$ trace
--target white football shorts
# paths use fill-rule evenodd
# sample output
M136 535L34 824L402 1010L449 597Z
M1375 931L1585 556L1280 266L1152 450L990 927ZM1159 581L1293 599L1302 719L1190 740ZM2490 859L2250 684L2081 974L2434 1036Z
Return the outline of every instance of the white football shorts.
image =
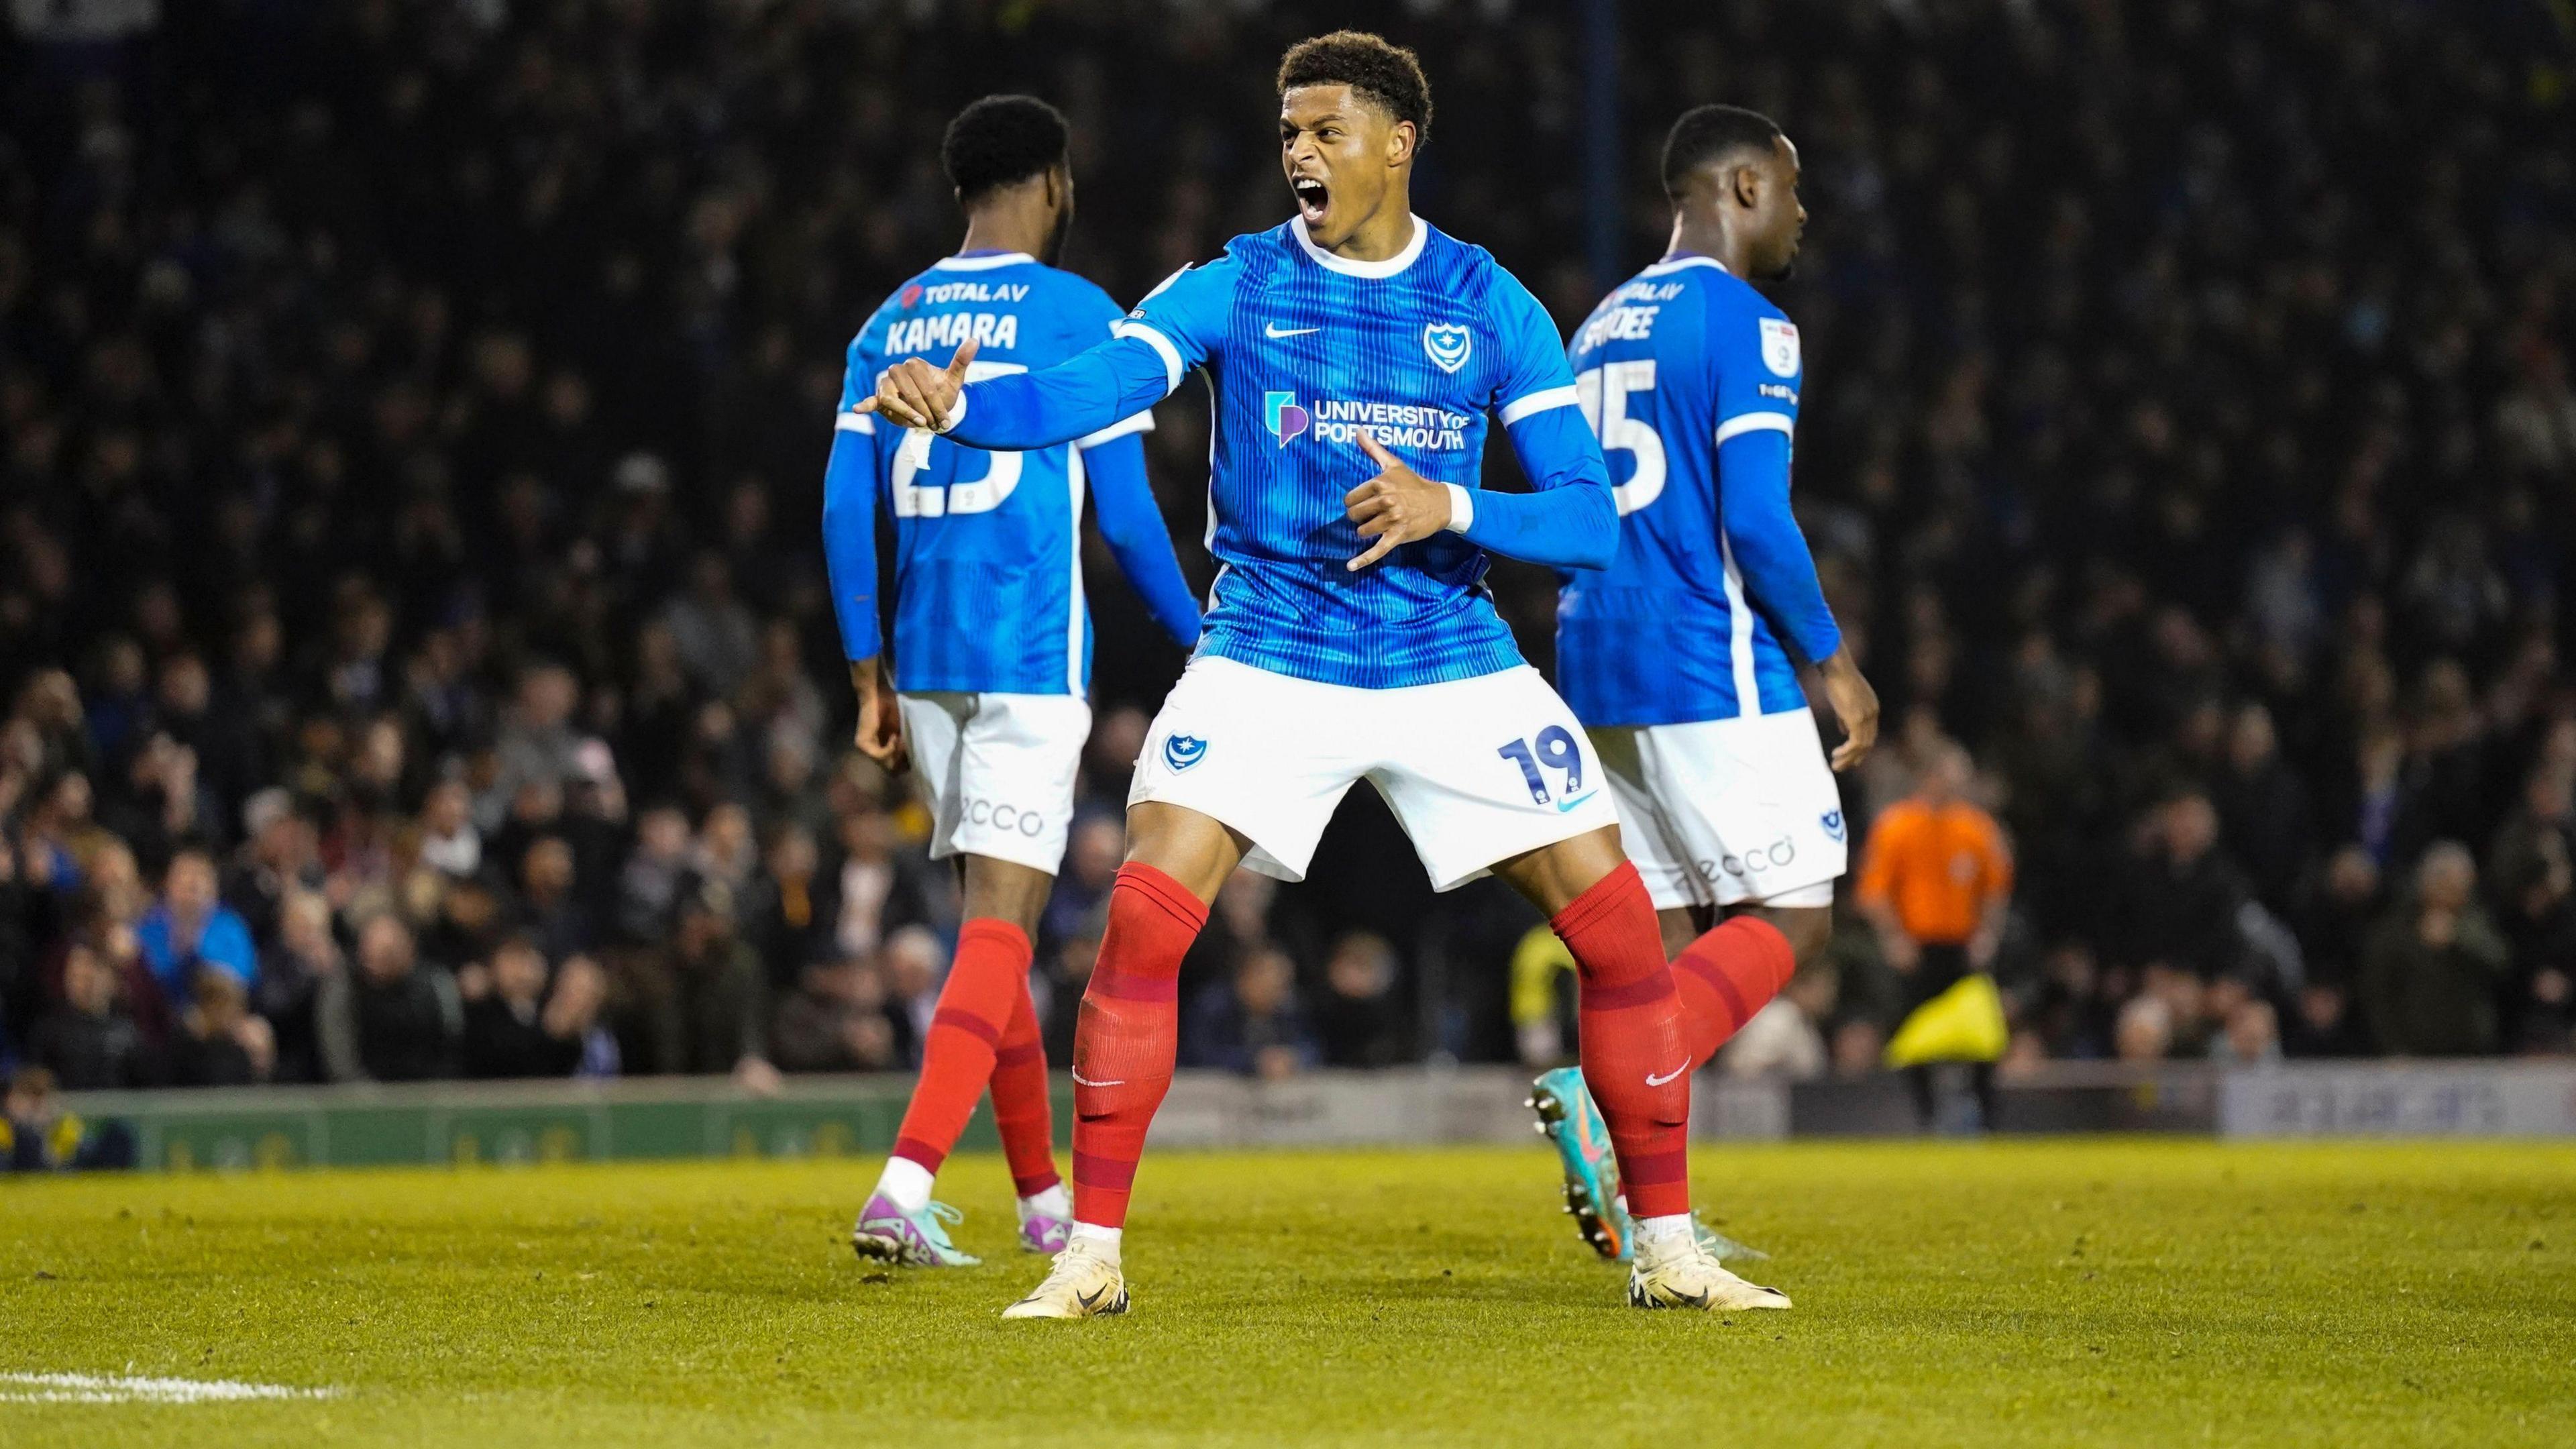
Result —
M1834 883L1848 868L1847 829L1838 789L1811 712L1801 709L1722 720L1591 730L1623 825L1623 841L1659 909L1758 903L1781 907L1830 907Z
M1134 776L1128 803L1169 802L1213 817L1252 840L1247 867L1282 880L1302 880L1319 837L1347 789L1364 777L1379 791L1412 841L1435 890L1446 891L1484 875L1494 862L1618 823L1599 764L1571 710L1537 671L1525 665L1469 679L1383 690L1316 683L1219 657L1194 657L1154 721Z
M997 693L929 692L897 696L914 772L925 788L934 822L928 850L933 859L964 853L1002 860L1055 874L1064 856L1073 812L1076 775L1091 726L1090 704L1082 696Z

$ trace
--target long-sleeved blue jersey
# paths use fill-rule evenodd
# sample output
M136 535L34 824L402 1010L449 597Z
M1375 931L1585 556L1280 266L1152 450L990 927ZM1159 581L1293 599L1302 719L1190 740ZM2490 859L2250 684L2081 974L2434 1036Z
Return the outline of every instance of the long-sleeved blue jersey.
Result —
M1006 375L1051 366L1107 338L1121 311L1097 285L1019 253L948 257L906 283L873 314L850 346L826 487L824 533L835 606L847 659L862 661L878 654L876 515L880 496L895 520L894 676L898 690L1078 694L1087 690L1092 640L1080 559L1080 517L1087 487L1104 539L1155 617L1187 649L1197 639L1199 616L1149 488L1139 434L1153 425L1149 409L1131 410L1072 441L1025 451L983 452L853 411L887 365L911 356L945 364L956 344L972 336L981 346L976 375Z
M982 447L1031 447L1078 436L1167 396L1192 368L1205 372L1214 401L1208 546L1221 565L1201 650L1302 680L1383 689L1473 677L1520 665L1521 655L1483 587L1484 548L1541 563L1596 568L1610 560L1618 525L1599 446L1583 421L1557 332L1538 302L1484 250L1449 237L1417 219L1411 245L1385 262L1353 262L1315 246L1299 221L1235 239L1218 259L1177 272L1116 326L1117 339L1053 369L971 383L949 436ZM1398 548L1368 570L1346 568L1369 544L1346 517L1345 495L1380 471L1357 442L1363 430L1428 479L1458 486L1451 531ZM1489 418L1503 425L1536 492L1502 495L1476 491Z
M1610 459L1621 523L1616 560L1607 571L1566 576L1558 610L1558 680L1565 699L1588 726L1648 725L1715 720L1805 707L1788 646L1812 663L1840 648L1840 636L1789 504L1790 453L1803 371L1798 333L1778 308L1711 258L1683 253L1650 267L1608 296L1579 329L1568 351L1584 410Z

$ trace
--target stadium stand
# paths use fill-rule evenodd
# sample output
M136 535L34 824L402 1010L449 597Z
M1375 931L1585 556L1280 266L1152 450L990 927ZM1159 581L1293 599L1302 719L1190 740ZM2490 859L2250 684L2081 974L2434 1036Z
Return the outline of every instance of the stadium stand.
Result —
M1271 59L1331 7L948 5L893 46L851 6L201 1L129 30L19 29L0 46L0 1054L77 1087L437 1077L902 1068L928 1021L955 907L900 787L853 757L814 521L843 340L888 285L955 242L935 137L957 104L989 90L1036 90L1073 116L1082 205L1067 262L1125 299L1285 209L1265 135ZM2087 5L1810 0L1631 7L1624 97L1628 268L1661 245L1651 143L1682 106L1724 98L1775 113L1802 146L1813 226L1800 274L1779 293L1808 339L1799 495L1837 610L1889 703L1890 739L1845 793L1860 830L1953 738L2017 856L2017 895L1993 962L2014 1022L2005 1067L2042 1058L2567 1054L2576 1017L2576 679L2563 664L2576 466L2576 167L2564 142L2567 37L2538 5L2246 0ZM1188 968L1190 1058L1256 1070L1560 1052L1565 981L1513 991L1524 913L1496 888L1431 899L1390 821L1363 801L1301 887L1231 886ZM1422 209L1532 279L1562 324L1591 308L1575 44L1549 6L1411 5L1386 22L1443 86ZM1116 857L1125 765L1180 658L1098 567L1100 710L1078 833L1039 952L1058 1061ZM1899 993L1856 915L1759 1037L1786 1071L1869 1072ZM1196 580L1205 412L1184 396L1152 437L1158 488ZM1505 566L1496 587L1532 658L1546 661L1553 580Z

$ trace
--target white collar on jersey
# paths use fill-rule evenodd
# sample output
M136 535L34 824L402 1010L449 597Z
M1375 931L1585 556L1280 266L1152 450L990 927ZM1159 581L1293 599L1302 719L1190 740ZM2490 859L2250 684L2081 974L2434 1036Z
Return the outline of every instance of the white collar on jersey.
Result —
M1369 278L1387 278L1403 272L1418 259L1426 244L1429 228L1418 215L1411 217L1414 228L1411 240L1399 253L1381 261L1362 261L1341 257L1322 248L1313 242L1301 215L1292 218L1290 224L1294 236L1307 255L1321 266L1341 274Z
M1024 252L1009 252L972 256L953 256L942 259L932 265L939 270L976 271L1034 262L1036 258Z
M1642 276L1662 276L1690 267L1709 267L1725 272L1726 268L1715 258L1698 254L1690 254L1667 258L1643 270Z

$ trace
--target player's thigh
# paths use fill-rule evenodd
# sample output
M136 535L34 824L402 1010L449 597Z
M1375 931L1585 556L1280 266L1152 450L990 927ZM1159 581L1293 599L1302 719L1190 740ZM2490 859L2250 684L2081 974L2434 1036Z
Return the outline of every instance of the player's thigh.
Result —
M1078 696L990 693L976 695L976 709L963 725L955 774L958 804L946 844L951 852L993 859L1053 875L1063 858L1072 817L1076 774L1092 721L1087 701Z
M1647 726L1598 727L1588 731L1620 821L1623 849L1637 868L1659 913L1696 913L1714 910L1715 894L1705 874L1694 865L1699 853L1664 806L1644 753L1649 736Z
M962 914L967 920L984 919L1005 921L1016 925L1033 940L1052 891L1054 872L986 855L967 853L962 855Z
M1848 850L1840 797L1811 714L1799 709L1772 715L1651 727L1642 746L1649 789L1685 850L1688 865L1721 907L1753 902L1792 908L1831 906L1833 884L1847 869Z
M955 854L953 836L962 799L959 775L963 759L962 743L966 724L976 711L977 694L945 691L898 695L898 704L914 785L928 807L932 822L929 847L934 858Z
M1132 858L1138 858L1139 806L1178 807L1162 824L1186 832L1192 815L1213 820L1243 844L1243 865L1281 880L1303 880L1317 841L1344 793L1366 768L1365 750L1374 747L1367 691L1303 680L1204 654L1194 659L1163 702L1137 762L1129 797Z
M1368 773L1412 841L1436 890L1448 890L1488 872L1495 864L1608 830L1606 861L1616 867L1618 818L1596 753L1567 705L1534 669L1522 666L1472 679L1380 692L1376 737L1382 758Z

